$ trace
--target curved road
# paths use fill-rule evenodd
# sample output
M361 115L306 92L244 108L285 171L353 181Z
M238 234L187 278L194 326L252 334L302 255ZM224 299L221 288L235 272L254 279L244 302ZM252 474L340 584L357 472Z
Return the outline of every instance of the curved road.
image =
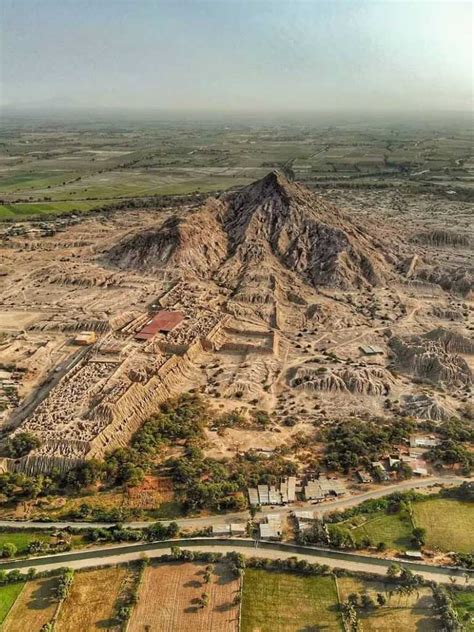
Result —
M444 484L459 484L473 479L464 477L447 476L443 477L432 477L428 479L403 481L394 485L384 486L375 490L330 501L325 501L316 505L308 502L282 507L263 507L256 515L256 519L262 518L271 513L290 513L294 510L310 509L320 516L338 510L343 510L356 505L366 500L378 498L399 491L405 491L409 489L421 489ZM180 527L200 528L212 525L230 524L232 522L247 521L250 516L248 511L206 516L202 517L175 519ZM29 528L65 528L69 527L80 528L94 528L111 526L115 523L91 522L59 521L52 522L0 520L0 527ZM143 528L150 525L154 521L136 521L125 524L131 528ZM171 521L160 521L166 524Z
M155 558L171 552L171 547L176 546L206 552L217 552L224 553L235 551L247 556L264 557L275 559L295 556L313 563L325 564L333 568L342 568L348 570L385 575L392 560L375 557L364 556L357 553L330 550L320 547L311 547L264 541L260 541L257 546L253 540L247 539L217 538L195 538L163 541L154 543L124 544L101 547L86 551L72 552L0 563L0 570L27 569L32 567L44 571L56 570L65 566L76 569L130 562L148 557ZM441 583L451 583L454 579L458 585L473 585L472 574L460 569L432 566L422 563L403 560L397 560L414 572L422 575L426 579Z

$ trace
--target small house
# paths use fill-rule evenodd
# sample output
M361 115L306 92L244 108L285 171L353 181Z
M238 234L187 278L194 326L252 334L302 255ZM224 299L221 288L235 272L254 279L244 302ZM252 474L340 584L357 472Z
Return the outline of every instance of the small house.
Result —
M231 523L230 526L230 530L232 535L236 535L238 536L242 535L246 535L247 531L247 527L246 523Z
M368 472L364 471L358 471L357 470L356 475L358 479L361 484L367 484L372 482L372 477Z

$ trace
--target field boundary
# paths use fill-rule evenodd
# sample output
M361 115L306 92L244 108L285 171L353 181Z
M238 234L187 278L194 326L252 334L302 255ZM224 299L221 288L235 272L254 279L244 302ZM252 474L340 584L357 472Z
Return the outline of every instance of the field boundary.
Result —
M239 603L238 620L238 631L240 632L242 625L242 612L243 590L243 584L245 580L245 573L246 569L244 567L242 575L240 576L239 591L240 599Z
M15 604L22 594L26 587L27 582L25 581L24 580L23 585L23 586L21 590L18 594L16 598L12 603L3 620L4 621L0 623L0 629L4 627L3 626L7 621L7 620L10 615L13 608Z
M342 602L338 583L338 579L336 575L333 575L334 580L336 589L337 599L339 607L339 611L341 619L342 627L345 632L349 632L346 623L342 610Z
M143 583L144 576L149 563L145 563L144 564L145 560L143 560L139 569L139 573L138 580L135 585L134 588L135 603L133 605L131 609L130 614L124 626L122 626L124 632L128 632L133 612L137 605L140 597L140 589Z

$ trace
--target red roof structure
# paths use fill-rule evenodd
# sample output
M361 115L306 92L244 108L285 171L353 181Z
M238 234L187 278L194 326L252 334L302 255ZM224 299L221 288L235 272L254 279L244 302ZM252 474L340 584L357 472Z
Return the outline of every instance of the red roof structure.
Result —
M140 332L135 335L135 338L141 340L149 340L159 332L167 333L173 330L184 318L184 314L180 312L174 312L163 310L155 315L145 326Z

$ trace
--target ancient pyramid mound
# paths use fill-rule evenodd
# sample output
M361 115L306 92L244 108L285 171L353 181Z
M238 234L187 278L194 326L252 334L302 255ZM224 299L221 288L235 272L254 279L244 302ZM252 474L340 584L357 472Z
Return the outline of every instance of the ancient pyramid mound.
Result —
M214 278L234 289L244 281L262 275L278 279L279 275L288 273L295 274L304 282L314 286L326 286L344 289L351 289L374 285L386 278L390 265L386 258L387 248L374 236L357 225L334 206L300 185L290 182L281 173L273 172L262 179L244 187L240 191L209 200L198 210L178 218L172 218L155 230L140 233L116 246L108 254L108 261L122 268L130 268L150 272L164 267L185 268L204 278Z

